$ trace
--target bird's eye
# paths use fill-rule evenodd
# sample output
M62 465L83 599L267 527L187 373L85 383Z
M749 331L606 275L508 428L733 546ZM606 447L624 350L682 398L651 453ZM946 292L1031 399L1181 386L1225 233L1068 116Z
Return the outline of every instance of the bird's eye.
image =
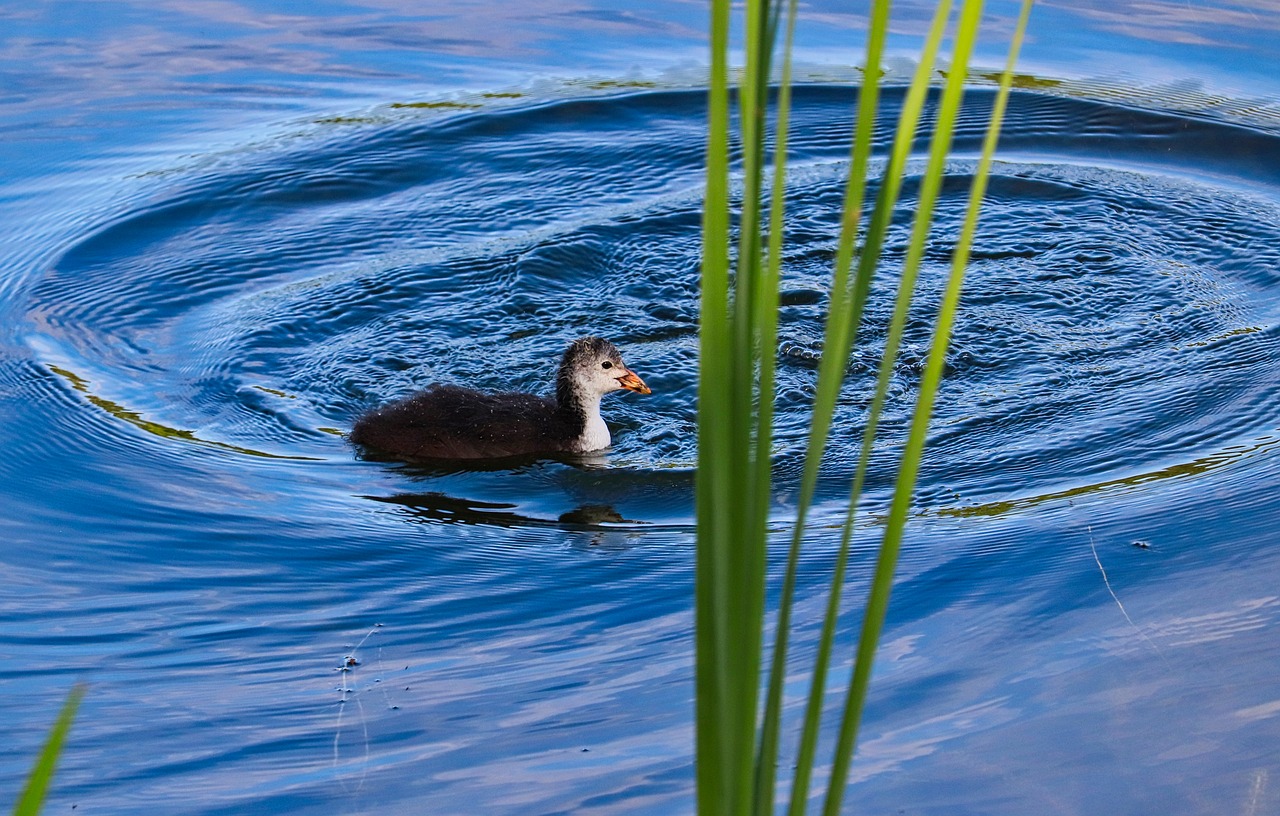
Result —
M611 369L613 366L612 362L608 361L604 361L602 364L602 369Z

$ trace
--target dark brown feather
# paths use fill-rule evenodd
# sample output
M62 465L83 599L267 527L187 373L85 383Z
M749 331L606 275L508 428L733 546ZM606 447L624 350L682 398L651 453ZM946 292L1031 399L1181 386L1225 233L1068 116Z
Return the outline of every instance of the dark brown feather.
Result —
M435 385L405 399L367 413L357 421L350 436L353 443L412 459L472 459L506 457L562 451L581 433L583 423L568 412L559 410L556 401L523 393L486 393L451 385Z
M402 400L364 414L356 422L349 440L366 448L409 460L461 460L494 459L599 449L610 445L610 436L598 410L603 393L625 389L646 394L651 392L641 379L626 367L617 349L609 341L596 337L583 337L571 343L562 356L556 378L555 399L520 393L487 393L450 385L435 385Z

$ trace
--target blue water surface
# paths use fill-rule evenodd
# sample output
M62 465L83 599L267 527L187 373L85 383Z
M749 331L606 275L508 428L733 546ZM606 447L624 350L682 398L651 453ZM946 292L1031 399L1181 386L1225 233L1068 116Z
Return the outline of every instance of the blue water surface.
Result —
M693 811L693 488L706 9L698 3L592 4L204 3L58 2L0 9L0 561L0 644L10 742L0 761L0 801L14 798L66 691L89 683L46 813L685 813ZM855 762L848 812L934 814L1279 813L1280 511L1280 13L1264 0L1116 2L1039 5L991 184ZM386 462L354 450L342 436L361 411L436 381L546 392L565 343L588 332L612 338L655 393L606 399L615 446L594 460L460 469ZM821 341L863 33L860 11L821 1L803 10L780 321L775 523L782 556ZM841 403L802 568L786 734L795 734L837 536L922 167L913 159ZM969 94L864 505L848 587L851 611L865 589L890 482L993 92L981 75ZM899 85L930 9L901 2L886 71ZM999 66L1015 4L992 3L978 63ZM892 122L902 90L888 89L883 117ZM850 634L833 684L847 680Z

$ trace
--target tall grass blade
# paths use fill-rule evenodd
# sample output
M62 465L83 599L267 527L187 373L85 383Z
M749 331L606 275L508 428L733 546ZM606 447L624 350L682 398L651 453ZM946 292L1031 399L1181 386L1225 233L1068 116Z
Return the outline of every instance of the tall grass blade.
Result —
M860 318L848 281L865 192L867 168L878 108L880 67L888 28L891 1L877 0L873 3L864 66L865 81L859 95L835 266L823 348L844 348L853 345L844 335L854 330ZM777 735L779 726L795 585L807 514L815 491L819 468L827 440L847 357L832 353L822 358L818 392L811 422L805 462L782 588L764 719L758 768L775 768L777 761ZM791 814L803 812L816 744L817 723L807 717L791 792ZM811 713L819 712L821 707L813 707Z
M733 616L731 571L725 563L734 543L732 485L726 468L699 466L696 477L697 553L696 588L696 770L699 812L703 814L727 813L732 796L734 760L732 754L735 720L740 721L743 713L733 708L730 681L729 631ZM699 456L713 462L718 457L733 455L731 405L717 397L729 388L729 372L725 363L731 348L728 317L729 283L729 107L728 50L731 6L727 0L713 0L710 23L711 57L708 97L708 130L706 190L704 203L700 319Z
M768 246L757 322L761 329L760 394L756 446L757 484L764 489L758 500L767 517L771 481L773 401L775 379L777 324L785 211L786 155L789 133L792 75L791 55L797 12L797 0L788 0L780 80L777 99L773 159L773 173L769 211ZM775 648L754 770L756 786L753 798L753 813L758 816L771 813L775 793L782 678L785 674L785 632L788 626L780 617L778 625L779 641ZM794 577L789 567L788 581L794 585Z
M842 304L850 314L845 328L828 334L827 346L823 350L823 363L834 352L839 365L819 368L819 399L823 399L822 405L815 404L813 424L829 427L847 362L888 230L922 113L951 7L948 2L938 4L914 74L903 101L893 143L854 278ZM827 676L835 640L858 503L863 485L864 463L860 461L852 485L828 594L809 693L791 797L791 813L803 813L808 796L827 685ZM864 450L868 450L873 428L864 431Z
M1003 116L1014 65L1025 31L1032 0L1025 0L983 146L983 156L976 171L961 236L953 253L952 270L934 329L930 353L895 484L890 513L864 615L852 679L846 701L825 811L830 816L838 813L848 773L874 659L886 612L896 565L927 434L928 425L941 376L968 257ZM962 8L950 74L940 107L928 168L921 186L916 220L878 384L873 413L877 419L898 345L927 236L928 227L951 142L967 70L982 11L982 0L967 0ZM870 441L865 441L858 469L864 471Z
M860 95L812 425L784 581L770 677L759 734L755 730L762 655L777 327L791 87L790 45L795 32L796 0L745 0L745 62L737 95L742 169L742 194L735 259L730 257L731 154L729 64L730 0L712 0L706 199L704 212L699 401L697 620L697 755L698 807L700 814L769 814L773 809L786 655L801 542L838 396L919 125L952 0L940 2L916 73L907 91L861 253L855 257L879 97L879 72L888 28L890 0L873 0L864 82ZM805 812L856 509L893 362L899 347L960 103L966 64L981 14L981 0L966 0L960 19L951 76L942 97L902 279L851 494L821 636L792 791L791 814ZM885 534L842 722L825 806L829 814L839 809L876 645L932 404L922 395L890 509L899 527ZM765 199L772 51L781 25L785 29L767 213ZM946 341L933 349L944 360Z
M738 95L743 187L736 266L729 262L729 139L728 38L730 5L727 0L714 0L712 8L712 70L710 94L707 195L704 223L704 261L699 401L697 626L698 744L699 812L711 814L746 814L752 806L756 711L762 654L772 414L773 352L776 334L777 282L763 261L762 206L771 51L777 28L779 0L748 0L746 7L747 58Z
M39 813L52 778L65 740L86 690L84 684L77 684L70 691L58 715L40 754L27 779L26 783L13 811L14 816L35 816Z

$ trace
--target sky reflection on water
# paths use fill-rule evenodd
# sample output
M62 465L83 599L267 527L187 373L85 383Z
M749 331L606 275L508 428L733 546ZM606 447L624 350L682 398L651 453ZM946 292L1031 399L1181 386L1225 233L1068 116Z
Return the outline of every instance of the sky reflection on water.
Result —
M74 115L77 105L149 97L152 105L211 104L280 105L316 97L376 95L394 89L421 94L518 86L540 77L644 75L705 62L705 9L701 2L673 0L644 4L550 0L513 4L486 2L355 2L312 5L306 15L269 3L163 1L154 3L51 2L0 11L0 75L4 106ZM1232 0L1214 3L1153 0L1046 2L1039 3L1025 54L1024 71L1045 67L1054 77L1127 78L1146 84L1190 80L1275 96L1277 79L1267 67L1280 53L1280 12L1269 0ZM856 64L865 23L860 12L831 0L804 3L798 35L799 62ZM1016 10L1016 2L990 2L978 64L997 65ZM898 3L892 48L907 55L928 20L926 4Z

